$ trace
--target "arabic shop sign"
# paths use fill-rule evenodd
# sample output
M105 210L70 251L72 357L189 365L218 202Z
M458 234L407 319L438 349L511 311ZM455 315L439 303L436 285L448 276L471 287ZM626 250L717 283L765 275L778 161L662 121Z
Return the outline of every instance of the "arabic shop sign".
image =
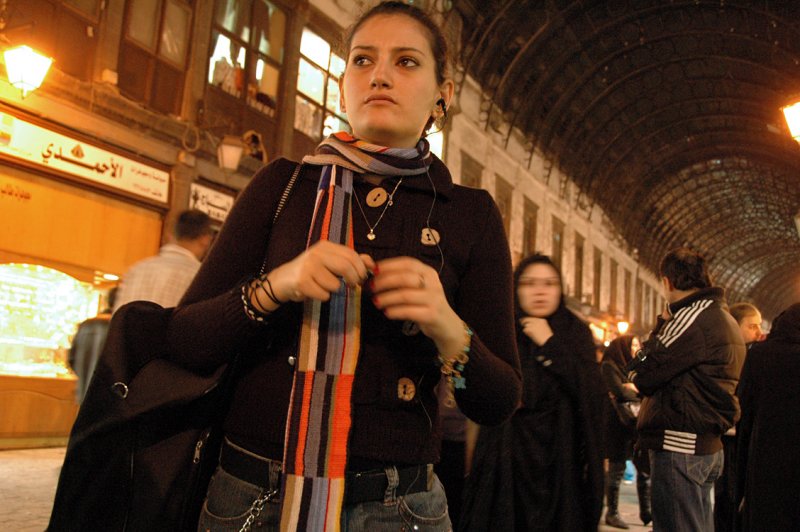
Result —
M24 160L40 167L48 168L98 183L154 201L168 204L169 180L169 173L72 138L32 124L8 114L0 113L0 153Z
M213 219L223 223L234 202L234 197L197 183L190 184L190 195L189 208L199 210L206 213Z

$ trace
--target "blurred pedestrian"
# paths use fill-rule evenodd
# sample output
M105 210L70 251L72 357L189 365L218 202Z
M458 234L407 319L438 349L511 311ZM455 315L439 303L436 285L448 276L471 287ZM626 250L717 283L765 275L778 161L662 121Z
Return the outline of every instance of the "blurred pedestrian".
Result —
M587 325L567 309L564 299L561 275L549 257L535 254L522 260L514 274L518 342L523 375L523 401L510 421L498 427L480 427L472 467L468 477L459 529L463 531L492 531L517 532L540 530L572 532L597 530L603 503L603 485L602 412L607 399L595 353L593 336Z
M678 248L667 253L661 262L659 270L668 304L651 334L628 367L629 377L644 396L637 423L639 448L649 449L651 468L651 497L654 531L713 530L714 523L711 496L712 487L723 467L722 434L735 423L739 415L739 406L734 393L745 354L745 347L735 321L725 309L723 289L712 285L703 256L686 248Z
M761 326L762 322L762 317L760 312L753 304L741 302L731 305L729 310L739 326L744 341L747 347L751 347L754 343L762 339L763 333Z
M800 303L795 303L782 312L774 321L767 339L755 344L748 353L737 392L741 403L742 415L737 427L738 439L737 468L735 507L739 510L737 531L800 531L800 426L800 334Z
M161 247L158 255L144 259L136 263L124 274L114 310L132 301L142 300L154 302L166 308L176 306L196 274L204 257L211 245L214 235L211 218L206 214L198 210L187 210L180 213L175 223L173 232L174 242L168 243Z
M724 459L724 465L722 473L715 483L714 488L714 514L715 532L733 532L736 512L735 499L736 465L737 447L736 426L727 430L722 436ZM762 316L758 309L750 303L740 302L730 306L729 311L737 323L744 342L748 350L763 337L763 332L761 328Z
M605 350L601 366L601 370L609 397L606 410L606 430L605 437L608 466L606 486L606 507L605 524L616 528L629 529L628 525L621 517L618 510L620 484L626 471L627 462L632 459L636 470L637 493L639 502L639 516L645 526L652 520L650 505L650 477L649 458L646 452L634 449L636 438L636 423L641 401L638 390L635 385L628 380L625 369L640 346L638 338L629 334L614 339Z
M69 363L77 377L76 392L76 402L81 403L88 387L99 357L105 344L106 338L118 288L113 286L108 293L105 306L95 317L87 319L79 325L69 351Z

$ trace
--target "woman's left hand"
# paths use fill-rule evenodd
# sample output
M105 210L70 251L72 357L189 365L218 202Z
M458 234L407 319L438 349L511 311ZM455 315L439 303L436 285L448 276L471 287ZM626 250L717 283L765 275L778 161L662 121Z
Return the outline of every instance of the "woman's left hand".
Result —
M370 286L373 293L372 302L388 318L394 320L409 320L415 322L423 333L435 342L440 353L445 354L458 353L464 346L464 328L460 318L448 303L437 272L431 267L412 257L396 257L378 262Z
M520 322L523 328L523 332L537 345L540 346L547 342L553 335L553 332L546 319L528 316L521 319Z

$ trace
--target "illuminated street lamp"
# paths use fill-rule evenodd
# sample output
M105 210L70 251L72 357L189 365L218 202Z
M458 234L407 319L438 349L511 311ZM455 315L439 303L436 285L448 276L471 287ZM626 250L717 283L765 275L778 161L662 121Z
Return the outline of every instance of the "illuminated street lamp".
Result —
M35 51L26 45L16 47L7 49L3 52L6 68L8 80L13 86L21 90L23 98L30 92L36 89L40 86L52 63L52 58L47 57Z
M628 331L629 327L629 323L626 321L621 321L617 323L617 328L619 333L623 335Z
M796 142L800 143L800 101L782 108L786 120L791 134Z
M218 162L220 167L225 170L237 170L245 147L244 143L239 136L225 134L217 149Z

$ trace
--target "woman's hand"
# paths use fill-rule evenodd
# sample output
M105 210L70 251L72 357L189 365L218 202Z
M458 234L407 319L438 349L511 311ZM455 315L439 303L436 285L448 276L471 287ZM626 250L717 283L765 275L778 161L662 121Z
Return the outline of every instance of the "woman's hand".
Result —
M445 356L454 355L464 348L464 329L461 319L449 305L437 272L429 266L414 258L408 257L397 257L380 261L374 271L375 275L370 284L373 294L373 304L388 318L394 320L409 320L415 322L423 333L434 341L439 352Z
M546 320L546 319L529 316L521 319L520 322L523 328L523 332L537 345L540 346L547 342L553 335L553 332Z
M291 301L299 302L308 299L327 301L333 293L340 289L342 278L350 287L362 284L368 277L368 271L375 269L375 263L369 255L359 254L346 246L328 241L319 241L292 260L270 271L267 276L275 298L282 302ZM278 306L253 290L252 303L262 310L269 312Z

